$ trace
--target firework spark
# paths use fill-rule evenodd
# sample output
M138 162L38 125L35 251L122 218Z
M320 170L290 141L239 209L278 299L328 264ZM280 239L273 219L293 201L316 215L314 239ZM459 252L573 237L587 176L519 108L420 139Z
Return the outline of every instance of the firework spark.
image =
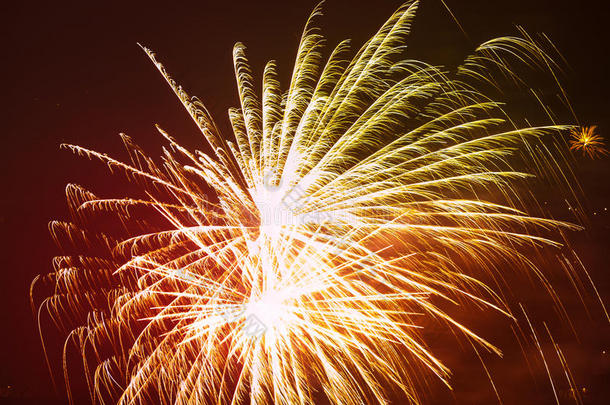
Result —
M591 158L595 158L608 153L608 151L605 147L604 140L602 136L596 133L596 126L585 126L571 130L570 148L571 150L580 151Z
M138 188L138 197L103 199L75 184L66 187L72 222L51 222L50 229L65 253L53 261L54 271L34 281L52 286L52 293L39 305L39 317L46 312L68 335L65 352L75 345L82 357L91 396L97 402L128 404L245 403L312 403L322 398L336 404L384 403L392 392L399 391L406 401L421 403L421 388L430 372L449 385L449 371L429 349L421 333L425 318L491 352L500 350L446 313L441 306L469 303L512 319L512 312L502 293L505 271L526 273L544 282L544 276L524 251L560 245L547 234L577 226L529 214L519 186L530 175L517 167L534 156L530 145L569 128L561 126L516 127L497 103L474 88L475 79L492 80L485 68L490 64L512 74L499 55L520 55L549 64L546 54L529 38L500 38L485 43L453 74L402 55L418 2L410 2L398 9L374 36L351 58L348 40L337 45L326 60L321 56L324 39L314 26L321 10L316 7L304 30L288 90L282 93L274 61L264 67L262 97L257 97L243 44L234 45L233 57L241 107L229 110L234 140L221 134L205 107L174 82L149 49L143 48L173 89L209 143L212 153L189 152L159 127L169 146L158 165L125 135L121 135L131 160L129 164L80 146L66 145L74 153L103 161L113 171L124 173ZM107 227L113 217L118 227Z

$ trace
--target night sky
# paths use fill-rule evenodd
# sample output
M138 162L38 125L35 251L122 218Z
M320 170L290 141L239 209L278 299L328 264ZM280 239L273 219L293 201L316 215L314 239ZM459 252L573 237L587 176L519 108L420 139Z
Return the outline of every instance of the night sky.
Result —
M205 148L201 134L136 42L152 48L174 78L192 95L200 96L222 129L228 132L227 108L238 104L231 55L233 43L244 42L255 73L259 75L267 59L277 59L284 87L288 81L301 30L316 1L203 1L195 2L131 2L107 4L100 2L12 2L2 5L3 33L2 183L0 225L2 241L0 367L0 403L65 403L55 395L44 360L29 302L29 285L36 274L49 272L51 259L57 252L46 227L50 220L67 218L64 189L67 182L81 184L102 195L111 195L125 185L116 185L102 164L77 157L58 147L64 141L125 158L118 132L126 132L155 157L163 144L154 127L155 122L190 149ZM485 39L516 33L515 24L523 25L529 32L545 32L570 64L563 81L581 124L598 124L599 133L610 140L609 16L602 1L526 0L499 1L469 0L445 0L469 36L465 37L438 0L423 0L409 42L411 56L436 64L456 64ZM590 222L587 230L571 237L606 303L610 292L610 209L610 156L593 161L576 155L574 169L583 190L582 203ZM579 387L585 388L584 403L601 404L610 392L610 328L599 307L591 300L590 314L568 297L567 302L580 338L556 330L556 338L565 349ZM322 28L330 46L350 37L359 47L400 4L400 0L327 0ZM543 379L531 384L504 332L492 321L481 321L489 339L506 347L506 358L488 360L501 381L498 387L509 405L517 397L521 404L543 404L552 399ZM467 355L439 348L454 372L454 395L437 386L431 387L430 402L441 404L453 401L469 404L489 404L494 397L478 363ZM568 220L573 219L563 200L550 201L554 213Z

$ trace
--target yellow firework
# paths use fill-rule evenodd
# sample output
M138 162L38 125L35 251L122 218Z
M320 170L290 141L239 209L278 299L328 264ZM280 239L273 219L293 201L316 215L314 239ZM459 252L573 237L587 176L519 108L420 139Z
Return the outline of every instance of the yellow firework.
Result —
M567 128L560 126L517 127L496 102L476 90L474 79L492 80L485 68L491 65L512 76L502 57L517 54L524 60L548 65L549 59L530 38L499 38L481 45L454 74L405 57L402 49L418 4L413 1L402 6L353 57L346 40L335 47L326 60L322 55L323 38L314 27L321 8L316 8L305 27L288 90L281 92L275 62L268 62L263 71L262 97L257 97L243 44L234 46L233 57L241 107L229 110L234 136L223 136L200 101L187 95L170 77L149 49L144 49L184 105L209 144L211 153L187 151L159 127L168 144L159 165L125 135L121 135L132 161L128 164L80 146L67 145L74 153L105 162L113 172L123 172L134 185L134 197L106 199L73 184L66 187L72 222L53 222L50 229L65 253L54 260L54 271L34 281L53 288L38 308L68 332L66 351L75 346L82 357L91 396L98 402L127 404L272 403L311 403L324 400L339 404L384 403L391 393L400 392L405 401L419 403L421 385L431 372L448 384L449 371L428 348L420 332L427 322L435 322L476 345L499 354L497 348L446 313L442 305L469 304L513 318L501 292L505 272L545 279L524 251L559 245L547 236L574 225L530 215L519 185L528 175L522 163L534 158L532 144Z
M607 154L608 152L605 146L603 137L596 133L596 126L585 126L571 130L570 148L571 150L580 151L592 158L595 158L601 155Z

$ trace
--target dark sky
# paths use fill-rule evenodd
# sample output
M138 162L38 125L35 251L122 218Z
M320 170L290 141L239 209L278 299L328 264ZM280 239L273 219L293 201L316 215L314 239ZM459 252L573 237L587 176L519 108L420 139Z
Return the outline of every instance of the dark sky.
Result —
M101 164L87 162L59 149L60 142L74 143L123 157L118 132L125 132L155 155L162 144L152 124L157 123L190 148L202 148L203 140L180 104L136 43L151 47L177 81L193 95L200 96L224 129L228 124L226 109L237 104L231 57L232 45L237 41L245 42L255 72L260 72L265 61L276 58L286 84L304 22L315 1L202 1L194 2L72 2L5 2L2 6L3 47L2 184L0 223L2 241L0 347L0 403L19 403L19 396L30 395L38 403L51 403L53 394L29 305L28 286L35 275L49 271L51 258L56 252L46 228L49 220L68 217L63 195L66 182L81 183L103 193L114 189ZM515 33L514 24L520 24L532 32L545 31L563 54L571 67L564 80L581 123L597 124L602 135L610 133L609 107L610 79L609 17L602 1L528 0L497 1L471 0L446 0L470 38L466 40L438 0L423 0L410 42L414 57L441 64L455 63L478 43L496 36ZM609 295L608 241L610 216L603 208L610 205L610 158L594 161L577 159L576 172L582 184L587 213L593 220L588 231L574 241L604 297ZM331 45L346 37L359 44L369 37L402 2L391 0L327 0L323 29ZM574 348L576 379L589 389L586 403L598 403L610 390L602 381L610 381L608 359L600 351L610 349L608 327L596 309L590 319L576 320L582 329L580 349ZM486 403L487 399L474 399L467 373L474 367L453 358L457 398L466 403ZM576 347L574 341L566 340L567 347ZM515 391L508 382L502 389Z

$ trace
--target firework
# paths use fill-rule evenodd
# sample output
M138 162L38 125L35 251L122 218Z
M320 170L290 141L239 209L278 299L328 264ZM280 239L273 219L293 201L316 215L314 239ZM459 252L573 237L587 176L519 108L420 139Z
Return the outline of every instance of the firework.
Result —
M449 385L449 370L430 351L420 331L425 322L438 322L445 330L497 354L500 350L446 313L441 306L470 303L511 319L512 313L501 292L504 271L545 279L524 251L560 245L547 234L578 227L529 214L519 186L530 175L518 167L535 156L530 145L570 127L557 126L517 127L500 106L472 85L476 78L494 83L486 68L490 63L510 75L514 74L499 56L519 53L533 62L549 63L546 55L530 38L504 38L486 42L452 76L442 69L404 57L404 42L415 14L417 1L403 5L353 57L347 40L338 44L325 60L322 51L324 40L314 25L322 10L316 8L306 25L287 92L281 92L274 61L264 67L262 97L256 95L243 44L234 46L233 57L241 107L229 110L234 136L223 136L202 103L177 86L149 49L144 49L207 139L211 153L187 151L159 127L168 144L159 165L125 135L121 135L131 159L129 164L80 146L66 145L74 153L103 161L114 172L124 173L133 183L138 197L103 199L76 185L66 187L72 222L52 222L49 228L65 253L53 260L54 272L35 279L35 284L50 284L53 292L39 306L39 317L46 313L68 334L64 356L74 346L82 358L93 401L127 404L162 403L312 403L321 399L340 404L384 403L392 392L400 392L405 401L421 402L421 388L430 372Z
M585 126L571 130L570 150L580 151L591 158L595 158L608 153L608 152L605 146L603 137L596 133L596 126Z

